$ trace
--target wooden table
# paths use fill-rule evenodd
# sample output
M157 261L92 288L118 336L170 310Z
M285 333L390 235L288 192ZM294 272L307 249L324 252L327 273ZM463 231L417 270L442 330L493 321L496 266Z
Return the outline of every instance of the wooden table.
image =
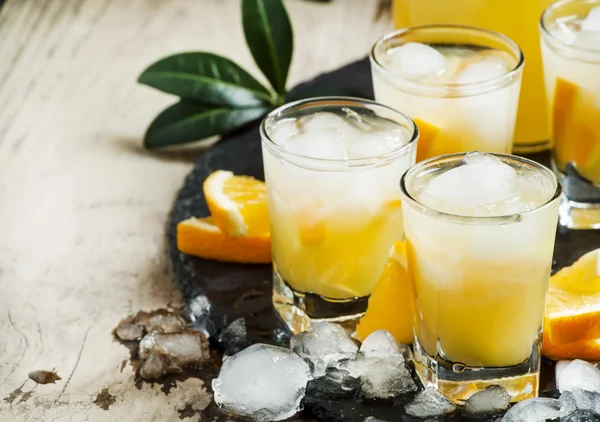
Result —
M167 153L150 153L140 149L142 134L152 118L174 98L136 84L138 74L156 59L179 51L210 50L228 56L258 74L242 36L239 0L6 0L0 13L0 421L36 420L70 422L101 420L180 420L188 403L201 410L211 397L197 378L182 382L168 396L152 385L135 388L127 349L112 340L111 330L129 313L157 308L182 301L169 272L164 228L174 196L201 149ZM391 27L389 15L378 16L378 0L336 0L327 5L298 0L286 0L294 26L296 49L291 69L290 86L365 55L375 39ZM27 378L32 370L55 370L62 379L55 384L38 385ZM190 420L202 419L197 413Z

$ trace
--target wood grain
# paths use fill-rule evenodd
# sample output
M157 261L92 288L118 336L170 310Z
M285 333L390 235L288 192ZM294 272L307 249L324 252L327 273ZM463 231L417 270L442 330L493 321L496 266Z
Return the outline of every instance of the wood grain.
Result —
M181 410L190 402L201 410L209 396L197 380L186 380L168 396L150 385L134 388L131 367L122 365L129 351L112 340L111 331L121 318L134 311L161 307L181 301L169 273L165 248L165 225L174 196L199 150L154 154L140 150L142 133L154 116L175 99L134 83L138 74L150 63L170 53L193 50L210 50L230 57L259 75L243 41L238 0L7 0L0 11L0 210L0 420L88 421L95 420L179 420ZM296 50L291 67L290 86L365 55L375 39L390 27L388 19L376 21L377 3L371 0L338 0L326 5L297 0L287 0L295 31ZM27 378L33 370L54 370L62 379L54 384L39 385Z

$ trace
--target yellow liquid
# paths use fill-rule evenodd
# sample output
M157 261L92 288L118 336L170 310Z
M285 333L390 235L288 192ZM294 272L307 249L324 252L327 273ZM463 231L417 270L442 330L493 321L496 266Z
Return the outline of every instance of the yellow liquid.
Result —
M393 243L402 238L403 231L400 201L396 200L382 205L378 212L374 214L365 210L349 210L345 213L319 217L305 212L293 214L270 204L270 211L273 259L278 271L285 281L295 290L301 292L312 292L328 298L345 299L370 295L382 271Z
M543 78L538 23L543 10L555 1L553 0L394 0L393 6L394 20L396 28L428 24L459 24L476 26L500 32L515 41L524 52L526 58L516 126L514 146L515 150L526 150L546 149L549 145L536 148L527 148L526 145L546 142L550 137Z
M418 298L415 316L415 331L421 345L431 357L441 353L454 362L459 362L468 366L499 367L513 366L523 362L531 355L533 346L541 330L543 318L545 293L549 277L549 266L537 263L517 262L511 263L470 260L461 267L456 268L456 282L444 284L430 277L423 268L426 263L418 259L412 246L408 242L408 257L413 279L412 292Z

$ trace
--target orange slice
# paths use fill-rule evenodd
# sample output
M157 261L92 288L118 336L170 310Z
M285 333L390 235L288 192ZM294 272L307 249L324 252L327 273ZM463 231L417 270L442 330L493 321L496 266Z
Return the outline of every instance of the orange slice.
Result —
M179 223L177 227L177 246L181 252L203 258L229 262L248 263L271 263L271 244L270 233L257 236L237 237L231 237L222 232L210 216L205 218L190 218Z
M269 221L268 216L266 187L265 183L248 176L236 176L230 171L216 170L206 179L203 185L204 194L214 223L226 234L237 237L250 235L259 236L269 232Z
M600 361L600 339L574 342L572 343L557 345L551 342L546 329L543 337L542 354L551 360L581 359L595 361Z
M553 102L553 136L555 144L555 157L560 169L564 172L567 163L572 161L583 176L595 182L600 182L600 127L598 123L600 119L600 108L595 104L594 93L587 93L575 84L557 77Z
M550 343L555 346L591 340L600 338L600 248L586 254L571 266L564 268L551 277L547 298L545 325L545 332Z
M382 273L369 299L367 311L358 323L356 331L362 341L375 330L384 329L389 331L399 343L413 343L413 332L411 302L409 291L409 278L406 247L405 242L399 241L394 244Z
M417 126L419 130L419 138L417 148L417 156L416 161L418 162L433 157L432 152L434 141L438 134L440 130L439 128L418 118L415 118L414 121Z

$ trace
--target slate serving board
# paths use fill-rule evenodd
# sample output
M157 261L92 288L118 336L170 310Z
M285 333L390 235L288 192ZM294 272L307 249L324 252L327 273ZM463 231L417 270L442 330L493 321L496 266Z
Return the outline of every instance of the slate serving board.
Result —
M242 175L249 175L264 180L259 124L256 122L228 136L207 151L196 163L193 170L187 177L174 205L168 232L172 269L177 283L187 302L199 294L205 294L212 303L212 329L215 333L239 317L245 317L249 343L263 342L285 346L289 343L289 333L271 306L271 269L269 265L253 265L229 264L195 258L181 253L176 248L176 224L192 216L199 217L208 216L209 212L202 191L202 182L213 170L224 169ZM298 86L289 95L290 99L306 98L319 95L332 95L338 93L372 99L373 95L369 62L363 59ZM413 420L413 418L397 415L399 403L377 404L357 402L351 399L333 401L316 397L306 404L308 414L324 421L363 421L368 415L390 420ZM600 246L600 231L575 231L558 228L553 265L554 271L573 262L584 253ZM551 390L553 386L553 365L546 361L543 370L542 389ZM549 154L544 152L527 156L548 166Z

